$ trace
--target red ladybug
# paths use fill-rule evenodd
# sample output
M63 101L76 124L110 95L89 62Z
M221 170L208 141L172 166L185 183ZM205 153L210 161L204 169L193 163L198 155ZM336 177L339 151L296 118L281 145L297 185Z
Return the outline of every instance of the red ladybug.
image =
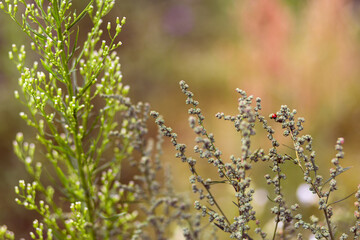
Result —
M270 118L272 119L276 119L277 118L277 114L273 113Z

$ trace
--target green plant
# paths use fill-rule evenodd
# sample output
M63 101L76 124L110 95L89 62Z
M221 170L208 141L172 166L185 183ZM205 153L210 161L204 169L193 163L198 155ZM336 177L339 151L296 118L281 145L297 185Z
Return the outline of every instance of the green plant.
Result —
M121 83L122 76L118 57L115 50L122 44L117 39L125 22L125 18L116 20L115 28L109 21L106 27L109 41L101 40L103 33L102 27L103 18L116 3L112 0L91 0L79 14L72 6L72 1L67 0L35 1L18 0L11 1L0 2L0 8L11 17L31 40L31 48L38 54L40 63L36 60L31 67L27 67L25 47L13 45L8 57L15 62L20 75L19 82L22 91L15 91L15 96L27 109L27 113L21 111L20 116L30 126L36 130L36 143L27 143L22 133L18 133L13 145L16 154L24 164L33 181L28 183L21 179L15 190L17 195L16 202L29 210L36 211L39 217L32 223L35 231L30 233L31 239L145 239L151 235L151 228L148 232L145 227L153 225L158 239L165 238L168 225L179 217L190 221L190 217L186 214L187 205L179 202L175 194L169 192L158 183L154 173L162 170L159 161L153 162L152 146L145 136L147 132L146 121L149 115L149 105L141 103L133 104L127 96L129 88ZM134 178L135 182L125 184L121 176L123 161L129 161L139 172ZM93 25L84 42L79 44L80 28L78 23L88 16ZM139 208L148 215L137 222L138 211L130 209L130 204L141 203ZM0 239L14 239L14 235L3 226L0 232ZM134 153L141 161L132 160ZM159 212L164 205L164 213Z
M116 113L126 108L123 104L110 98L104 98L100 108L94 105L100 95L126 95L129 89L121 85L121 76L119 60L114 50L122 44L116 40L125 21L117 19L115 31L108 22L109 43L103 41L99 44L102 33L100 26L103 18L114 5L114 1L96 1L95 9L92 0L80 14L71 11L71 1L39 1L32 3L21 1L6 1L0 5L3 10L16 22L32 41L31 46L40 56L40 64L36 61L31 68L26 67L25 58L26 54L24 46L18 48L15 44L9 54L10 59L14 60L21 75L19 82L21 93L16 90L15 95L28 109L28 113L21 112L20 116L37 131L36 140L44 146L41 150L45 152L46 160L52 164L53 170L56 174L48 175L54 186L43 184L42 162L35 160L40 157L35 155L35 144L25 142L22 133L18 134L14 143L15 153L24 163L28 171L35 180L30 184L21 180L15 190L18 195L17 203L37 212L44 219L40 222L34 221L36 232L31 234L32 238L43 238L45 223L48 237L54 236L58 239L85 237L91 239L96 239L104 227L105 239L113 228L127 229L126 222L134 219L135 215L128 212L128 206L120 202L133 199L131 195L122 195L115 181L120 169L121 160L131 153L132 149L127 138L123 140L126 147L121 151L116 149L112 150L109 135L117 125L115 118ZM87 15L92 20L93 26L82 46L77 43L80 30L77 24ZM20 19L17 18L18 2L24 5L25 10ZM107 151L113 151L114 159L105 162L103 158ZM54 196L67 199L63 202L56 202ZM110 167L114 174L106 174ZM70 213L63 212L70 207ZM71 205L63 206L68 201ZM109 197L116 193L117 197ZM126 131L126 126L120 126ZM59 183L59 188L53 188Z

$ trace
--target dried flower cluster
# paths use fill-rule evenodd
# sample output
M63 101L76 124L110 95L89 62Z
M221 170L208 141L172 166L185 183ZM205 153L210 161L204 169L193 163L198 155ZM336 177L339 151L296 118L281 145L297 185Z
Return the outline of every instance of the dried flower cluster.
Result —
M349 233L338 233L336 227L336 223L332 221L333 211L333 205L353 195L334 202L329 201L330 195L338 189L336 178L350 168L343 168L340 163L344 156L343 148L344 138L338 138L335 148L338 152L332 162L335 168L331 168L329 177L326 181L319 174L315 159L315 152L312 148L312 136L299 134L303 129L304 118L300 117L296 118L296 110L291 110L284 104L277 113L270 114L269 118L281 125L284 130L283 135L290 138L293 143L294 157L287 154L282 154L279 150L280 142L274 138L274 130L264 116L260 115L261 105L261 99L257 97L253 108L253 96L248 96L244 90L236 89L240 96L238 103L238 115L232 116L221 113L216 114L217 118L233 122L235 129L241 136L241 156L231 156L229 160L223 159L221 151L215 144L214 135L206 130L204 123L205 118L198 106L198 101L194 100L192 92L188 90L189 86L182 80L179 86L187 98L185 103L190 105L189 112L189 124L197 136L195 140L196 144L193 149L200 159L206 159L208 163L217 169L219 179L213 180L201 176L196 169L197 160L192 157L187 157L186 153L187 145L177 142L177 134L172 132L171 128L167 127L163 119L157 112L153 111L151 113L164 136L169 137L177 152L175 156L189 165L191 175L190 182L194 193L198 194L199 199L194 202L195 209L221 230L230 234L229 238L242 239L255 239L259 238L266 239L303 239L303 234L308 235L305 230L307 230L314 235L316 239L335 239L336 235L343 239L349 239ZM289 161L299 167L303 174L305 182L312 193L318 197L318 208L323 215L324 222L317 217L312 216L309 223L303 219L298 203L289 205L283 193L282 186L287 178L284 164ZM251 167L259 161L268 162L271 172L265 175L266 183L273 187L271 199L274 204L270 211L274 216L275 226L273 231L270 235L261 229L261 220L257 218L252 201L256 190L252 186ZM229 200L238 214L233 220L228 218L219 204L210 187L215 184L230 184L234 192L233 198ZM267 133L267 138L271 143L271 147L268 151L252 146L251 137L256 134L255 125L260 123ZM350 230L354 238L358 239L358 222ZM354 212L357 219L358 212ZM252 235L258 233L258 237Z

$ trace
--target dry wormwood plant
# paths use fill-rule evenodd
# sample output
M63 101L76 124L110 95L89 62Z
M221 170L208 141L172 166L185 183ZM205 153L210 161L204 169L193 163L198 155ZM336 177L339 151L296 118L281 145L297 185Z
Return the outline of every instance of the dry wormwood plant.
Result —
M198 194L199 200L194 202L194 206L197 210L220 230L229 233L230 238L241 239L303 239L307 231L313 234L316 239L359 239L360 229L360 216L359 212L360 188L355 194L356 200L355 222L349 224L350 228L348 233L337 232L336 222L333 221L333 208L335 204L353 195L331 202L330 197L338 188L336 178L350 168L343 168L340 163L344 156L343 148L344 138L338 138L335 147L337 154L331 161L334 167L330 169L330 176L325 181L318 172L319 168L316 164L315 153L312 148L312 136L299 134L303 129L304 118L296 117L296 110L291 110L285 105L281 107L280 111L269 116L272 121L281 125L284 130L283 135L292 139L294 149L294 157L287 154L281 154L278 148L280 144L274 137L275 132L265 117L260 114L261 106L261 99L257 97L253 108L253 96L247 96L244 90L236 89L240 95L238 108L239 114L235 116L231 116L220 113L216 114L217 118L233 122L236 130L241 136L241 156L230 156L230 161L223 159L221 151L216 147L214 135L207 130L204 125L205 118L198 106L199 102L194 100L192 92L188 90L189 86L182 80L179 85L187 98L185 103L189 105L189 124L196 134L194 150L202 161L206 161L218 170L218 180L206 179L199 174L196 168L198 161L191 157L187 157L185 144L178 143L177 134L172 132L171 128L167 127L163 119L157 112L153 111L151 113L163 135L169 138L177 151L176 157L188 164L191 175L190 180L193 192ZM250 176L252 165L259 161L267 162L271 168L271 173L265 175L265 179L268 185L272 186L274 197L272 197L273 206L270 211L274 216L275 226L273 232L265 233L261 228L261 219L257 219L252 202L255 189L252 188L252 180ZM319 212L315 213L309 220L303 218L298 204L288 204L282 190L282 185L287 178L283 164L288 161L293 162L303 174L303 179L308 185L311 192L318 197L318 206ZM230 184L234 192L234 197L228 201L233 203L233 207L237 212L237 216L233 219L229 219L217 201L211 187L215 184ZM268 152L260 148L253 150L251 136L255 135L255 126L258 122L266 131L272 146ZM281 223L283 229L278 229ZM250 228L255 225L255 229ZM187 239L192 239L190 235Z

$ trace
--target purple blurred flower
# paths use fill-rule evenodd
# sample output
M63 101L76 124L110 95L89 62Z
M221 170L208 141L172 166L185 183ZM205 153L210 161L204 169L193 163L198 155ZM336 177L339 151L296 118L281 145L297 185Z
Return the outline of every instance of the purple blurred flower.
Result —
M171 35L176 36L180 36L184 35L188 33L193 29L194 23L194 16L192 8L190 6L182 4L175 4L177 5L173 5L167 9L166 10L164 14L163 23L163 28L165 32Z

